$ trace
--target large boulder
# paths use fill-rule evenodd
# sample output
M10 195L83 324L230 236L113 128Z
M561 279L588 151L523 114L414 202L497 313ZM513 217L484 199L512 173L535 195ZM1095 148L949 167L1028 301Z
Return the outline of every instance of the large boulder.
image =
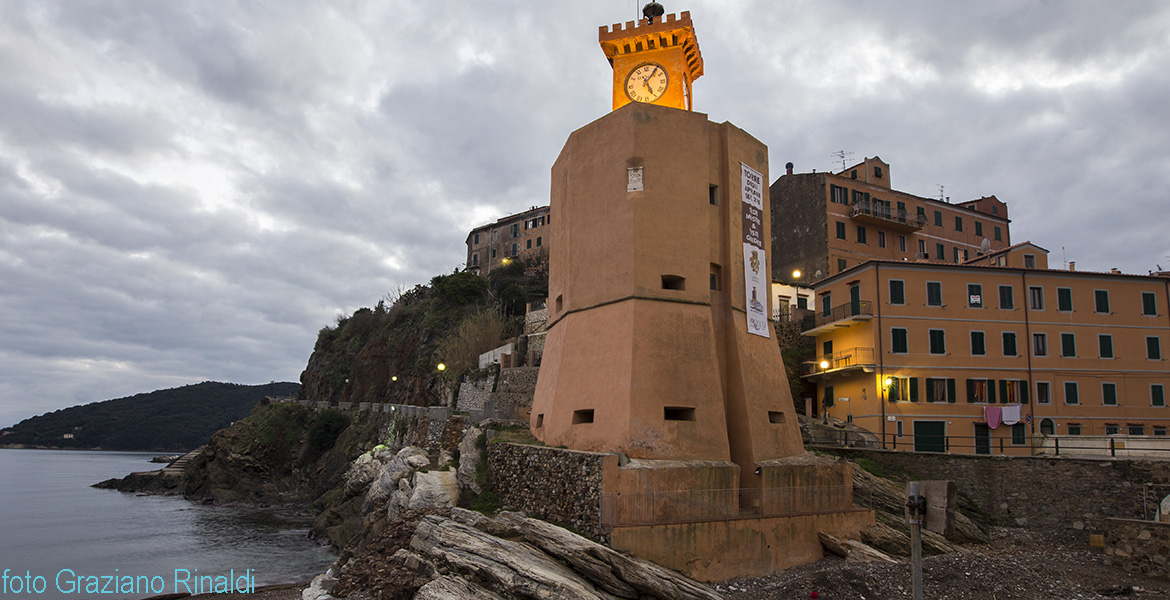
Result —
M411 510L428 510L438 508L448 508L456 506L459 498L459 487L456 472L446 471L415 472L412 484L412 490L407 507Z
M486 589L464 579L447 576L443 576L426 584L414 595L413 600L505 600L502 597Z
M459 445L459 455L458 482L461 488L469 490L478 496L482 491L476 480L478 471L484 460L483 452L479 445L478 440L484 432L478 428L473 426L468 428Z
M500 539L452 520L430 515L420 521L410 545L412 550L432 560L448 572L459 574L509 598L539 598L547 600L611 600L615 597L597 590L594 586L568 568L528 544Z

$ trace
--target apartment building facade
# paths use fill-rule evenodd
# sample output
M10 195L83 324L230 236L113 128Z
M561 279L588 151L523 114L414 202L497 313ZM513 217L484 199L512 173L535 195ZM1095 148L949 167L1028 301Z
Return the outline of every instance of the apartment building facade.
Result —
M1165 393L1170 385L1170 311L1170 278L1049 269L1044 249L1026 242L1003 252L1003 260L990 255L987 265L872 260L816 283L817 313L814 326L803 333L816 337L817 359L806 378L816 382L818 408L837 418L848 420L879 435L886 448L979 453L1029 454L1034 436L1166 435L1170 425Z
M549 237L550 211L548 206L530 208L525 211L504 217L494 222L472 229L466 240L467 250L466 268L485 276L494 268L509 260L526 257L540 253L547 253Z
M838 173L793 173L791 168L771 185L773 281L796 284L793 272L801 272L804 281L813 282L841 272L870 259L906 261L923 260L958 263L1010 246L1011 240L1007 205L993 196L956 204L897 191L892 188L890 165L874 156Z

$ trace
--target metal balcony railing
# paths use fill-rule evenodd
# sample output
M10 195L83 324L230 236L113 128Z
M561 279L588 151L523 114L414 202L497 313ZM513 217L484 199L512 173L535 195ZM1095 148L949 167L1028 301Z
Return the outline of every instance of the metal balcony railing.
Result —
M854 366L871 365L875 363L874 347L855 347L834 352L813 362L809 375ZM822 366L823 362L827 366Z
M846 319L861 316L873 316L872 305L871 301L854 301L831 308L828 312L822 311L817 312L812 326L804 328L806 331L810 329Z
M898 210L883 206L881 206L876 209L869 205L857 204L852 204L852 216L856 217L861 216L865 216L915 228L921 228L925 226L927 222L925 215L917 214L913 214L904 209Z

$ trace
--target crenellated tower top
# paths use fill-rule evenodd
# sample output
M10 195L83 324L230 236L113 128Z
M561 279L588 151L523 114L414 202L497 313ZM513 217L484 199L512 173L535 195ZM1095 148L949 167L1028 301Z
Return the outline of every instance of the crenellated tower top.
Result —
M679 15L669 14L657 19L643 19L599 27L599 42L614 71L613 110L632 102L652 103L693 111L692 83L703 74L703 61L689 11L684 11Z

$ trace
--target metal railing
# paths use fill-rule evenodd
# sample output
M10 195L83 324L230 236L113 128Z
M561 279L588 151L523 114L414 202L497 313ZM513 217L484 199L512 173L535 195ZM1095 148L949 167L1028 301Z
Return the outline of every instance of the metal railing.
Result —
M750 489L733 489L633 492L610 492L601 494L601 524L607 527L717 521L765 517L816 514L853 509L853 485L849 484L836 486L814 486Z
M984 437L967 435L907 433L901 435L886 431L884 449L912 452L1010 456L1060 456L1076 458L1135 458L1170 459L1170 436L1049 436L1029 433L1022 437L1015 437L1010 434ZM810 434L809 445L825 447L874 447L874 438L881 439L881 434L837 429L830 435Z
M852 206L852 216L867 216L895 223L921 228L925 226L927 222L925 215L913 214L904 209L896 210L886 206L881 206L875 211L872 206L854 203Z
M838 351L822 357L812 363L808 374L817 373L844 368L857 365L874 365L875 357L874 347L855 347ZM827 366L822 367L822 363L827 363Z
M831 308L828 312L822 311L817 312L811 328L818 327L849 318L860 316L873 316L872 302L861 300L847 303Z

